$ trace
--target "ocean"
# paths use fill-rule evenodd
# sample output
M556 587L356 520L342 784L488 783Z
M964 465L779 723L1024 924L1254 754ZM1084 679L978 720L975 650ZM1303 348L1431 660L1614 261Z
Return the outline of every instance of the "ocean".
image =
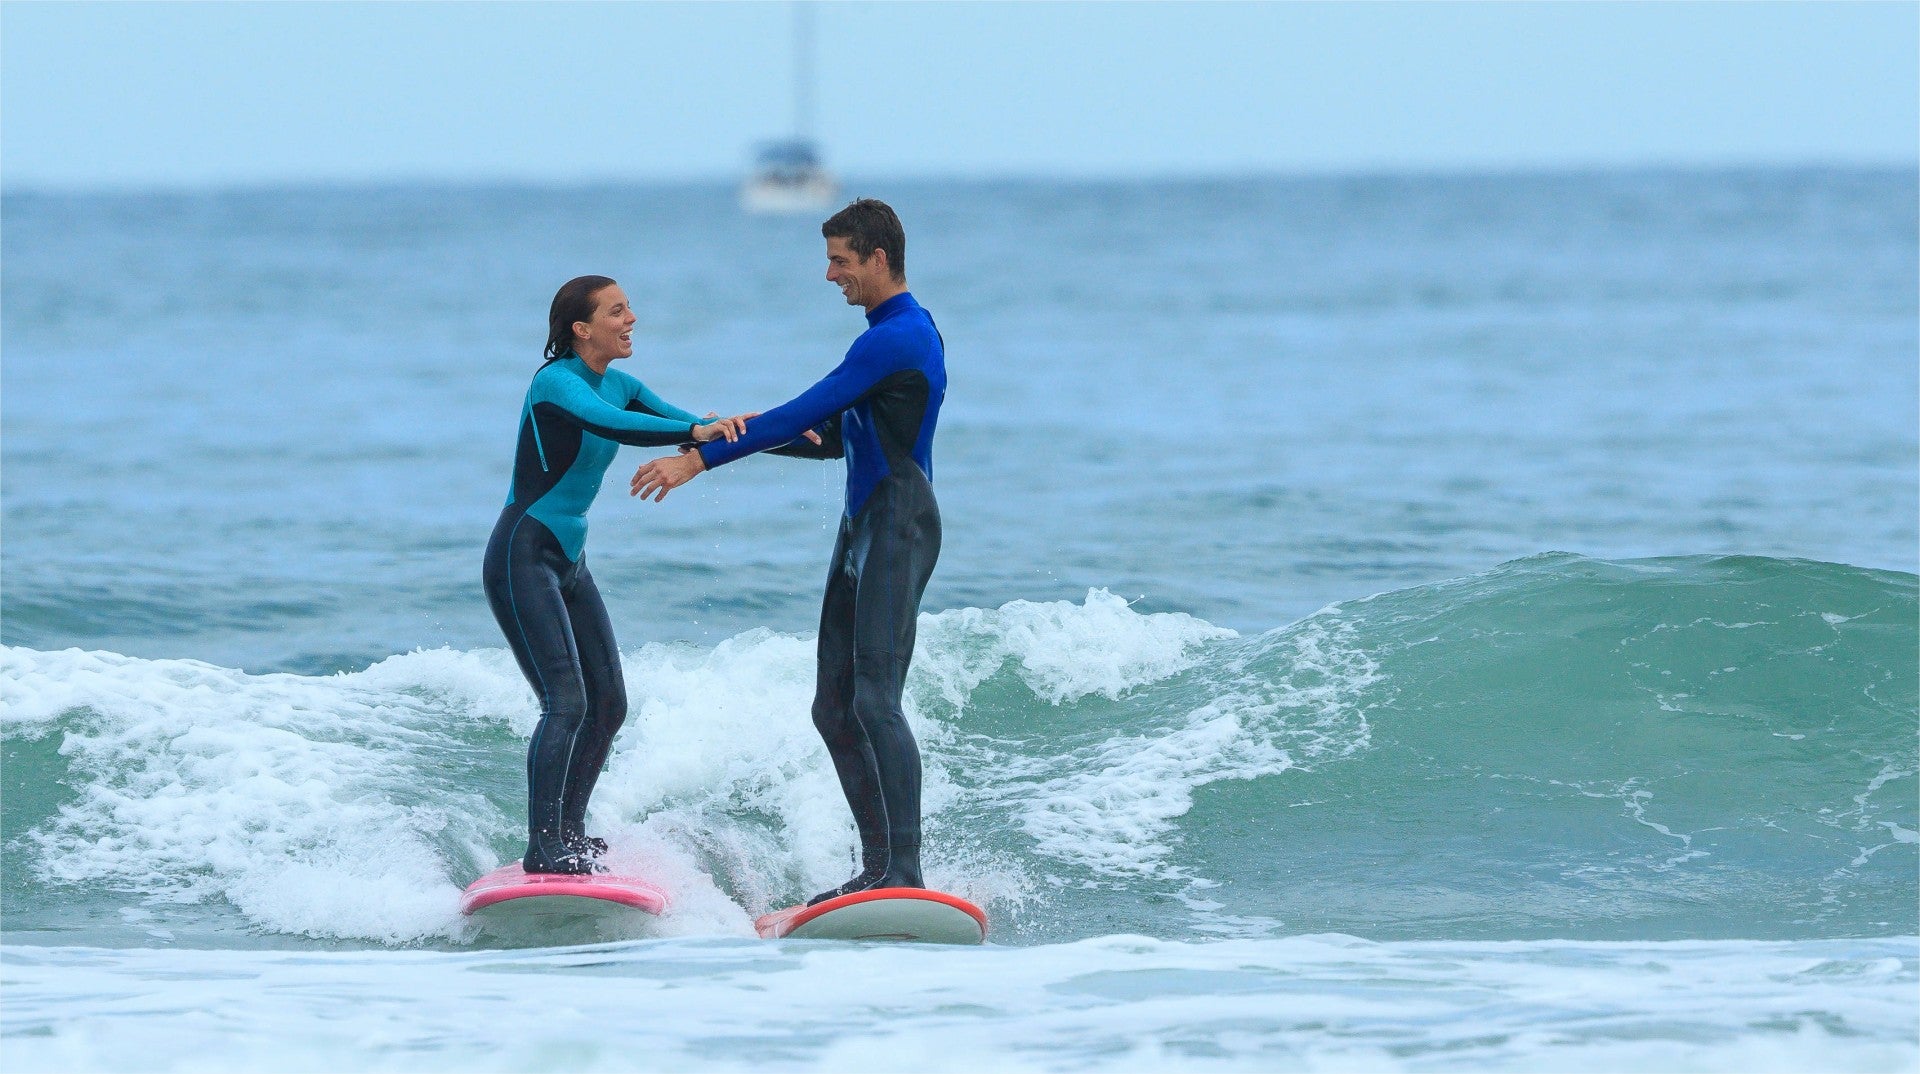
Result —
M809 718L815 621L842 493L841 464L759 458L710 474L653 505L626 496L626 477L656 450L624 448L593 511L587 552L623 648L632 709L588 818L621 866L657 878L675 900L667 915L602 934L558 930L504 942L460 918L461 887L523 849L525 743L538 714L479 591L480 556L506 492L514 429L557 285L586 272L620 279L641 317L626 370L689 410L766 410L828 371L865 324L826 281L816 217L744 215L728 185L323 188L108 194L4 193L0 223L0 1064L11 1070L1920 1070L1920 181L1910 169L1768 169L1108 182L868 182L848 191L890 200L908 227L907 277L946 337L950 384L933 458L946 539L924 606L906 703L925 756L928 881L984 906L993 931L984 949L756 940L751 918L845 879L853 827Z

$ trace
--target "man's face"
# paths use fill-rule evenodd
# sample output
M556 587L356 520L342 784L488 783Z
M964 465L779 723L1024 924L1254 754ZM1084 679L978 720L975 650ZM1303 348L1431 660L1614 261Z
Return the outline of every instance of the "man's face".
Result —
M831 237L826 239L828 265L826 279L840 288L848 303L870 309L876 304L874 298L885 293L891 281L890 274L883 251L877 249L863 261L850 247L847 238Z

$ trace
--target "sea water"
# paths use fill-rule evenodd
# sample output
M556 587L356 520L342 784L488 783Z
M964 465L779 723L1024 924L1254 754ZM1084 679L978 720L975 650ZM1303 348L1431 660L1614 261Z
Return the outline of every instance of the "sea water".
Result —
M725 468L651 505L625 496L625 478L654 451L624 449L593 512L587 552L621 641L632 708L588 818L617 860L672 891L671 912L604 935L562 931L503 944L458 915L459 889L523 848L525 742L538 714L478 590L480 551L505 495L514 426L557 284L588 271L620 278L641 316L629 370L676 404L731 413L777 405L830 368L864 324L827 283L815 218L742 215L724 186L308 189L3 197L1 292L0 1063L9 1069L1913 1070L1920 1066L1919 603L1917 179L1910 171L1789 170L1312 178L1176 183L862 183L906 220L909 280L947 339L950 386L934 457L947 541L924 605L906 705L925 758L928 881L981 903L993 926L985 949L755 940L751 917L838 882L852 869L853 828L809 719L816 606L842 497L840 464L764 458Z

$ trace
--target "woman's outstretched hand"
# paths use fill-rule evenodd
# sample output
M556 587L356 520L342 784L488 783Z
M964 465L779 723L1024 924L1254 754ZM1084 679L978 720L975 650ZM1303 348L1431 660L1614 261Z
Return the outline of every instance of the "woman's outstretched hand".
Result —
M745 432L747 419L758 416L757 412L719 419L704 425L693 426L692 433L694 441L704 443L723 437L730 442L734 441ZM717 417L715 413L710 412L706 417L711 418Z

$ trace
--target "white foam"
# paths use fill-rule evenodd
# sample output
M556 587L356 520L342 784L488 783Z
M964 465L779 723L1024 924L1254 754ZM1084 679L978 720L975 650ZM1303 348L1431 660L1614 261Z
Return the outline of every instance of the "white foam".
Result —
M50 825L28 835L38 849L37 868L48 881L133 887L157 903L224 897L251 920L279 932L399 941L452 932L457 926L457 863L438 844L481 844L506 820L484 795L420 778L415 752L455 715L419 695L384 689L386 673L358 676L251 675L194 661L138 660L109 653L1 651L9 723L42 733L58 721L74 796ZM442 658L424 654L418 661L429 666Z
M1037 948L966 948L684 939L517 952L237 952L15 948L0 951L1 1023L12 1068L75 1070L623 1070L641 1067L680 1070L1519 1070L1878 1071L1915 1069L1918 941L1913 937L1795 942L1383 943L1329 935L1187 943L1117 935Z
M188 660L139 660L110 653L0 649L0 693L9 737L59 733L75 796L52 822L31 833L43 880L131 888L152 902L224 900L270 931L396 942L467 936L456 911L460 886L521 846L524 740L539 719L533 696L506 651L424 650L388 658L358 673L328 676L255 675ZM1334 617L1243 644L1232 667L1185 686L1180 710L1128 711L1124 724L1062 754L998 751L968 731L972 691L1007 668L1045 705L1126 704L1136 692L1180 676L1239 636L1183 614L1140 615L1106 590L1091 590L1082 604L1024 602L924 616L905 708L923 750L928 882L1007 911L1033 898L1039 881L1023 852L978 829L983 807L1012 818L1045 859L1107 875L1168 874L1169 834L1201 784L1277 772L1336 743L1365 741L1348 697L1371 672L1340 640ZM752 916L843 880L854 864L855 835L837 780L811 722L814 640L755 629L711 648L647 644L623 655L631 711L594 798L588 826L674 894L674 908L650 934L744 934Z
M1185 871L1168 864L1176 820L1190 810L1196 789L1221 780L1250 780L1352 753L1368 746L1369 732L1360 698L1379 678L1378 665L1352 642L1353 630L1336 612L1325 611L1289 628L1265 634L1234 655L1226 670L1204 686L1202 702L1184 712L1175 711L1147 733L1117 733L1095 744L1063 754L1034 778L1010 784L998 793L1021 802L1020 822L1042 854L1111 878L1155 876L1167 879L1192 879Z
M1237 637L1236 632L1181 613L1138 614L1121 598L1104 589L1090 589L1083 603L1012 601L995 610L964 608L921 617L919 651L932 659L916 660L915 676L958 708L975 688L1009 662L1036 695L1054 705L1096 694L1113 699L1138 686L1164 679L1192 667L1206 643Z

